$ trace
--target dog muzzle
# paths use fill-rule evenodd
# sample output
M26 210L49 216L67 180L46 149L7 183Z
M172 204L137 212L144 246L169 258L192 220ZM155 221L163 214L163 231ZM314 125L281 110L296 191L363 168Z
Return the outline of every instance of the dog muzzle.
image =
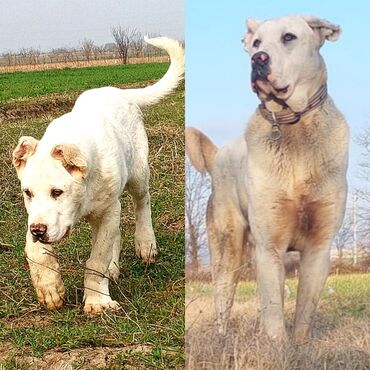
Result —
M267 76L271 73L270 68L270 58L268 54L264 52L258 52L253 55L251 59L252 67L251 78L252 88L255 93L258 93L259 88L258 90L257 81L259 80L264 82L268 82Z

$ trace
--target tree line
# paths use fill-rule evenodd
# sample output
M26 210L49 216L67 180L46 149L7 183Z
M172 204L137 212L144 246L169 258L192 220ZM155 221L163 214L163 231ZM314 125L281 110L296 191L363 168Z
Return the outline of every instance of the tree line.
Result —
M0 59L0 64L4 66L32 65L63 62L61 63L70 63L84 61L89 62L95 60L120 59L122 64L127 64L130 58L138 58L153 57L163 55L162 51L151 46L145 43L143 39L143 34L135 28L116 26L111 29L112 41L102 45L97 45L92 39L82 39L77 47L64 47L54 48L48 52L43 52L37 48L22 48L17 51L7 51L1 54ZM150 37L159 36L156 34L151 34Z

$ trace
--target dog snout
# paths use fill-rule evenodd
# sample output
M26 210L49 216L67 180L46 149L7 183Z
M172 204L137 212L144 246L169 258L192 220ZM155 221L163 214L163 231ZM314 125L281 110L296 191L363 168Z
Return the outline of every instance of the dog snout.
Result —
M257 81L262 81L267 82L269 78L267 78L271 71L270 70L270 58L268 54L263 51L259 51L259 52L253 55L252 58L252 69L251 78L253 91L258 93Z
M268 64L270 59L269 55L265 52L261 52L263 51L255 53L252 57L252 65L255 65L264 66Z
M45 235L47 230L47 226L44 224L39 223L37 224L31 224L30 226L30 230L31 234L37 238L39 238Z
M252 57L252 70L251 77L253 89L255 90L256 86L256 81L258 80L263 81L267 81L267 78L270 73L270 58L268 54L264 52L256 52Z

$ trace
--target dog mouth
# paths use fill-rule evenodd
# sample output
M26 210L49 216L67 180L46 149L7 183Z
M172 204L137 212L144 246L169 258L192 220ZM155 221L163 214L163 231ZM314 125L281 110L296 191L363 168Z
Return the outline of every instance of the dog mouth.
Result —
M60 241L65 238L69 237L71 233L71 226L68 226L65 233L59 240L51 241L49 240L49 236L47 235L39 236L41 237L35 236L33 234L32 238L34 243L39 242L42 244L47 245L48 245L59 242Z
M289 89L289 85L287 85L287 86L283 88L279 88L275 87L272 86L275 91L279 94L285 94L287 93Z
M273 83L268 81L269 80L255 80L257 81L252 81L252 88L255 93L261 97L260 94L261 93L266 96L264 97L271 98L277 98L281 100L286 100L291 96L292 88L291 90L291 85L287 85L282 87L278 86Z
M42 244L46 244L48 245L53 243L49 242L47 238L37 237L38 236L33 236L33 241L34 243L39 242Z

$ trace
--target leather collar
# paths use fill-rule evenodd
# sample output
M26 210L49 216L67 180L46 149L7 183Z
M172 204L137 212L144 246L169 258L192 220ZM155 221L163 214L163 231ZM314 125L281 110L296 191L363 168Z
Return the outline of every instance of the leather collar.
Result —
M282 124L293 124L298 123L302 116L303 116L314 109L323 104L327 97L327 84L323 84L319 89L309 100L307 107L303 110L299 112L293 112L284 102L284 107L281 111L276 113L269 111L263 102L258 107L260 112L263 117L275 126Z

